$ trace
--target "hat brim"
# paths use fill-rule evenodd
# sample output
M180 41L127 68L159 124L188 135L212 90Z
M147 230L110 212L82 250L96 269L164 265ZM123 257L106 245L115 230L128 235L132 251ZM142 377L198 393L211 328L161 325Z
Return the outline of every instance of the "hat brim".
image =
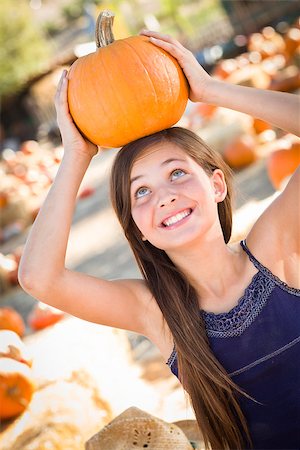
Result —
M188 439L190 441L195 442L199 445L204 445L204 442L202 434L200 431L196 420L179 420L172 423L174 424L182 430Z

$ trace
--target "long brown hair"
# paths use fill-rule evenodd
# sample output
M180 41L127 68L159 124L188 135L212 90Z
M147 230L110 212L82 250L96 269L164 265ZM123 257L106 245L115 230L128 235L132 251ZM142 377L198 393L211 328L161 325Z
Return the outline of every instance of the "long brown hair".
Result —
M237 393L243 393L233 382L211 351L203 320L199 311L198 297L196 291L181 271L177 268L164 251L154 247L150 242L141 240L141 234L131 216L130 186L130 176L133 163L144 150L154 146L161 142L172 142L187 153L192 158L210 175L217 167L223 171L227 187L227 195L223 202L218 203L218 213L225 242L229 242L232 225L232 209L231 205L232 189L232 173L219 154L208 147L195 133L181 127L172 127L128 144L119 151L113 164L111 176L111 196L112 204L135 256L138 265L155 299L172 334L178 358L179 379L190 397L193 408L207 448L218 449L243 449L243 439L250 440L246 422L236 398Z

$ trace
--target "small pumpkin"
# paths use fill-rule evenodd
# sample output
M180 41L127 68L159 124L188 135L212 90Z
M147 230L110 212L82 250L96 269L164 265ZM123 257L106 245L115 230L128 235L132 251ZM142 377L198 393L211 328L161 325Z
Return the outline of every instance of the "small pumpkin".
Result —
M275 189L280 189L284 180L292 174L300 164L300 142L295 142L288 148L283 148L275 150L270 154L267 160L267 172L270 180L272 184Z
M274 129L271 127L273 126L268 123L262 120L257 118L253 118L253 125L252 125L255 132L257 134L263 133L265 131Z
M18 361L27 364L30 368L32 365L32 358L27 349L24 343L21 339L18 334L10 330L0 330L0 357L5 357L14 359Z
M0 309L0 330L9 330L13 331L22 337L24 335L25 331L25 325L24 321L22 317L17 311L10 307L3 307L1 308Z
M35 388L31 370L27 365L13 359L4 357L0 359L0 419L10 419L17 416L23 412L31 401Z
M28 323L33 330L37 331L45 328L58 322L65 316L64 312L41 302L38 302L34 307L28 317Z
M251 164L256 161L257 157L256 148L256 143L254 138L250 135L241 135L235 139L230 142L225 148L223 152L223 157L229 166L234 169L240 169L245 167Z
M99 15L96 25L96 52L78 58L72 65L69 72L68 97L70 112L74 121L82 133L92 142L104 148L119 147L141 137L174 125L181 117L185 110L188 98L188 84L183 72L176 59L165 51L152 44L147 36L134 36L114 41L112 26L114 15L109 11L104 11Z

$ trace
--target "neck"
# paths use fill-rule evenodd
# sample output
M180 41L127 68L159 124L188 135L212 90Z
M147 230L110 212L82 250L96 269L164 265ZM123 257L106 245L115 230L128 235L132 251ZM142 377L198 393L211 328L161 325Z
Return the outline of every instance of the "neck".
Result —
M231 286L235 284L239 281L244 266L241 262L244 255L240 252L240 248L239 244L228 246L224 241L223 234L219 234L211 238L206 237L205 240L192 245L184 250L180 249L180 251L168 252L169 257L186 276L192 285L196 290L200 299L199 306L203 309L213 310L218 308L217 304L222 303Z

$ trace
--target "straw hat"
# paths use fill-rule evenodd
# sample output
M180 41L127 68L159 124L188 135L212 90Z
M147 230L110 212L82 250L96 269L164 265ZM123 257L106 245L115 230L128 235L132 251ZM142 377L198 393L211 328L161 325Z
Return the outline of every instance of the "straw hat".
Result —
M86 442L85 447L86 450L176 450L193 450L193 447L184 433L179 427L172 423L168 423L145 412L135 407L130 407L112 421Z
M174 422L172 423L181 429L190 442L194 447L195 448L200 450L201 449L205 447L204 442L204 440L201 432L200 431L196 420L186 419L188 420L182 420Z

